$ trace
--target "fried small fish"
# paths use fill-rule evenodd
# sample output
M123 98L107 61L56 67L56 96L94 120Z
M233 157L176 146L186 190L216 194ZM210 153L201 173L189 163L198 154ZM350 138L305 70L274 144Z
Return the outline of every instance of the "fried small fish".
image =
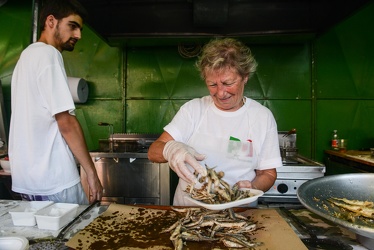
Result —
M374 219L374 208L367 206L367 203L363 201L349 200L348 200L344 198L331 198L326 200L338 207L343 208L349 211L353 212L357 215L372 219Z

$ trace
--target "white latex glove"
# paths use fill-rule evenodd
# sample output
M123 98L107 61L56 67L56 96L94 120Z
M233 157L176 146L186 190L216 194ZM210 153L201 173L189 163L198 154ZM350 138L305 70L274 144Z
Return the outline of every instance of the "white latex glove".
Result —
M196 178L192 172L188 168L186 164L187 163L199 173L203 176L206 176L207 174L206 168L201 165L197 162L205 159L205 155L197 153L193 148L183 143L172 140L166 143L164 148L163 153L164 158L168 161L171 168L178 176L184 180L189 183L196 183Z

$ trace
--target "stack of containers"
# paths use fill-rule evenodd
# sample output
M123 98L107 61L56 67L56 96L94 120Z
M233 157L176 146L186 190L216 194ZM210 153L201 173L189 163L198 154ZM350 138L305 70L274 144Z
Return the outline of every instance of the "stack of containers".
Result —
M9 211L11 215L14 226L33 226L37 225L39 229L58 230L75 218L78 206L78 204L62 203L55 203L51 201L32 201L28 202L24 202L19 205L15 208Z

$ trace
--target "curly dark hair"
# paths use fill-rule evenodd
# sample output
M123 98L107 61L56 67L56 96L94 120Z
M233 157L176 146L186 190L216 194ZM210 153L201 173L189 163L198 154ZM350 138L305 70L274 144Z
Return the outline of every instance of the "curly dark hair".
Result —
M202 52L197 62L196 61L196 66L200 72L202 79L205 79L206 72L228 68L234 68L237 72L243 78L247 77L247 75L249 79L255 72L257 67L257 63L249 48L241 42L235 39L231 38L217 38L212 40L203 47Z

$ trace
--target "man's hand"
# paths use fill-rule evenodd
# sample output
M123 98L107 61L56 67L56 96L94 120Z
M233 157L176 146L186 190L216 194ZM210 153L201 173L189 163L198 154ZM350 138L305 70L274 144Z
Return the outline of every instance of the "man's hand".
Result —
M91 176L93 177L87 177L88 183L90 190L89 203L92 203L96 201L100 201L103 195L104 191L100 181L96 174L95 174Z
M196 182L196 178L192 172L187 167L186 163L190 165L196 171L203 176L206 176L207 174L206 168L202 166L197 162L205 159L205 155L197 153L193 148L183 143L172 140L166 143L164 148L163 153L164 158L168 161L171 168L177 175L188 183L192 183Z

